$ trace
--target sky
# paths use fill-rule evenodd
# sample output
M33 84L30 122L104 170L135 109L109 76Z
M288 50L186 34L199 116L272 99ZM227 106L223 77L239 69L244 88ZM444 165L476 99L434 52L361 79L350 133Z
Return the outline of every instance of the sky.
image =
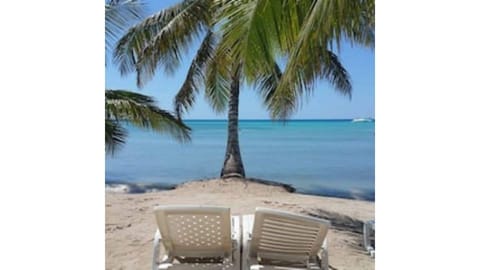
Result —
M290 119L346 119L364 117L375 118L375 55L374 50L357 46L353 47L347 42L342 45L338 55L343 65L350 74L353 88L351 99L337 92L325 80L317 83L313 94ZM182 64L175 74L170 76L158 71L153 79L140 89L136 86L134 73L122 77L116 66L111 63L107 63L105 75L107 89L123 89L137 92L154 97L162 109L173 111L173 102L175 94L180 88L185 78L191 60L196 50L196 46L192 46L191 50L184 56ZM242 84L240 96L239 119L269 119L269 114L263 106L259 95L253 88ZM184 119L227 119L227 113L216 114L201 95L196 98L196 103L193 108L185 114ZM147 15L153 14L166 7L178 2L178 0L166 0L164 1L147 1Z

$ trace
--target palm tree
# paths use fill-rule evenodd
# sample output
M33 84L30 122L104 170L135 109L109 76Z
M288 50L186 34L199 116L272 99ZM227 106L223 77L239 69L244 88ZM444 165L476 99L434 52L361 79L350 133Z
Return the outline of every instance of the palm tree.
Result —
M345 38L362 45L373 46L374 34L374 0L314 0L308 1L286 0L248 0L244 1L226 0L185 0L153 15L133 27L120 39L115 50L114 60L123 75L136 71L137 77L137 85L141 87L154 76L157 67L163 68L165 72L172 74L180 64L183 55L198 39L202 41L186 75L186 79L175 98L176 115L179 117L193 106L196 96L203 86L205 93L205 97L216 112L222 112L228 109L228 134L226 152L220 177L240 176L246 177L241 157L238 134L238 110L240 85L244 82L255 85L273 119L287 119L297 108L303 96L312 92L315 80L326 79L341 93L350 96L352 88L348 74L332 49L334 45L340 46L340 41ZM278 59L288 59L284 71L279 66Z
M113 155L115 151L120 145L124 144L127 133L122 124L128 123L139 127L153 130L157 132L169 134L180 141L185 141L190 139L190 129L181 121L168 112L157 107L153 98L151 97L125 90L105 90L105 148L107 152ZM114 43L123 32L130 26L132 22L143 17L143 4L135 0L110 0L105 2L105 23L106 51L112 50Z

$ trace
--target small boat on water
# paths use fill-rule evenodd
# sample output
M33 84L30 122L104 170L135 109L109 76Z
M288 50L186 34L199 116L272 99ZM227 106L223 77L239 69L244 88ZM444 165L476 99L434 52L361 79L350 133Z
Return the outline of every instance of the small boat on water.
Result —
M371 118L356 118L351 121L353 122L371 122L375 121Z

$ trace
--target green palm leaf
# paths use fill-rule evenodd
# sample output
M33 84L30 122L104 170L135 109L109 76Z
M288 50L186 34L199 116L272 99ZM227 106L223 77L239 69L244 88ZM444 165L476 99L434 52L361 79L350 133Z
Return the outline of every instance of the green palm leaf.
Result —
M121 74L124 75L134 71L137 73L137 85L141 87L154 76L157 66L162 67L167 73L172 74L174 70L178 67L182 59L181 55L187 52L193 41L199 38L208 28L211 19L210 10L212 0L191 0L189 1L183 1L159 12L149 17L129 30L126 35L120 39L115 50L114 57L114 61L119 67Z
M279 33L281 26L276 19L275 12L281 11L281 6L272 1L264 0L258 0L254 1L242 1L241 3L236 1L227 1L219 10L219 16L216 21L221 25L223 37L219 46L219 50L228 50L236 63L240 63L243 69L242 74L249 84L255 82L259 73L274 73L274 68L275 61L274 56L277 46L273 39L273 33ZM223 22L224 18L228 18L229 21Z
M197 53L190 66L184 82L175 97L174 104L176 114L179 118L185 112L187 112L194 105L195 99L195 95L199 93L200 89L204 84L205 79L204 77L206 65L211 58L215 48L215 37L212 31L208 31L197 52Z
M221 25L224 33L220 48L231 50L234 57L244 65L243 73L248 83L252 83L259 87L267 87L262 91L268 100L264 100L273 118L287 119L299 106L303 98L307 97L313 91L316 80L325 79L331 83L337 91L351 97L351 85L348 74L341 64L338 58L331 50L335 46L339 49L342 38L371 48L374 43L374 0L316 0L308 1L286 0L247 0L245 1L230 1L221 8L221 18L216 21L229 20ZM278 78L278 71L277 58L287 58L287 63L282 75Z
M206 68L205 95L205 99L216 113L221 113L225 111L228 104L233 76L232 70L235 65L229 50L219 50L217 47L208 63Z
M121 126L119 122L112 120L106 119L105 122L105 142L106 152L112 155L113 155L118 148L125 143L125 139L127 135L127 131Z
M345 37L363 45L371 46L373 41L371 29L373 22L369 22L371 7L359 1L352 1L313 1L304 19L298 22L302 22L296 43L289 52L289 58L284 72L269 108L272 118L287 119L297 108L305 94L310 94L317 79L326 79L341 93L351 97L351 86L348 74L334 53L329 49L334 43L339 47L340 40Z
M190 140L190 128L186 126L183 122L175 117L170 113L157 107L154 100L151 97L128 91L122 90L105 90L105 103L106 123L109 121L117 123L125 121L138 127L152 130L156 132L169 134L178 140L183 142Z
M281 119L285 119L291 116L300 106L303 98L307 97L312 93L317 80L325 79L333 85L335 90L344 95L351 97L352 86L350 80L350 76L337 57L334 53L328 50L325 53L323 48L315 48L320 44L310 44L311 49L309 50L310 54L301 58L297 58L297 63L289 62L285 70L277 84L275 91L270 97L270 101L267 106L270 112L271 118Z
M274 70L276 72L272 73L261 74L255 82L255 87L260 94L261 94L264 105L268 108L272 102L273 97L277 88L282 75L281 69L278 64L275 63Z
M115 43L124 33L126 29L131 26L131 24L140 19L144 16L145 12L145 5L141 2L137 0L108 0L105 4L105 34L106 50L108 51L113 50Z

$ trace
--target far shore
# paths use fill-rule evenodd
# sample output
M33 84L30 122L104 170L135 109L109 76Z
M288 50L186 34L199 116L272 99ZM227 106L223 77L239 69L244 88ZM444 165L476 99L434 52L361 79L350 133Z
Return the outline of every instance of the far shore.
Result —
M328 233L329 256L331 269L374 269L374 259L369 256L362 246L362 226L365 221L375 219L375 202L318 196L295 193L283 184L257 181L250 179L233 178L225 180L221 179L213 179L198 181L190 181L177 185L174 189L134 194L122 192L106 192L106 222L105 226L106 236L106 269L147 269L151 268L152 245L153 235L156 229L153 211L154 207L160 205L208 205L230 207L232 215L253 214L256 207L264 207L289 211L295 213L323 218L331 221L332 227Z

